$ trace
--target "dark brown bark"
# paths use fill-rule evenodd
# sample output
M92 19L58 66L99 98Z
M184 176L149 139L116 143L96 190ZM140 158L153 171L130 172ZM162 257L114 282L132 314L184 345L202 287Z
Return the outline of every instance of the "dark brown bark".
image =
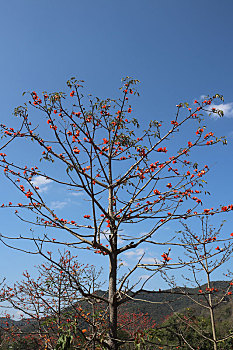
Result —
M114 250L110 256L109 280L109 345L111 350L115 350L118 349L117 332L117 298L116 294L117 280L117 254L115 249ZM117 237L113 237L113 247L114 245L116 249L116 241Z

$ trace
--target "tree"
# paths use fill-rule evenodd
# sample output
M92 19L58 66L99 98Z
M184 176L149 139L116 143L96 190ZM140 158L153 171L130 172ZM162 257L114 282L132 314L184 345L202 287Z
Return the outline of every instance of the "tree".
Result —
M35 280L27 270L23 275L25 279L15 283L13 287L4 285L1 292L1 297L13 311L21 312L21 322L13 324L7 322L3 329L5 334L9 332L9 340L17 339L17 344L30 338L35 341L37 340L37 349L73 349L82 345L82 349L90 349L91 344L95 350L95 347L97 335L99 345L103 330L104 320L99 309L104 315L104 310L92 301L86 298L84 299L80 293L80 287L87 293L96 293L101 287L102 283L98 281L101 271L97 272L93 265L90 266L81 264L77 261L77 257L73 256L67 251L56 263L48 262L38 266L38 276ZM106 337L106 333L104 329L104 337ZM28 348L31 349L31 343Z
M195 349L195 338L199 345L204 344L199 348L218 349L225 349L230 344L232 344L233 335L231 326L226 325L219 331L221 323L225 322L225 312L221 312L223 305L232 295L232 287L233 285L232 272L226 269L225 264L232 257L233 247L232 238L233 234L229 235L229 239L220 237L223 222L217 229L209 223L208 217L200 217L200 228L197 233L191 229L186 223L182 222L183 229L177 233L180 237L180 245L183 249L179 262L180 265L186 266L186 272L182 274L185 282L185 287L177 286L174 276L170 277L166 271L161 271L163 278L167 281L171 288L171 293L185 299L191 303L192 309L188 308L186 314L175 313L170 302L171 309L174 313L171 319L167 322L168 334L174 333L179 340L181 345L188 349ZM219 269L228 281L217 282L214 277ZM187 283L194 288L187 288ZM166 268L169 270L169 263Z
M104 307L103 303L93 301L82 297L79 291L80 287L88 293L93 292L104 296L99 280L101 276L101 271L97 272L93 265L90 266L81 264L77 261L77 257L73 256L67 251L60 258L56 264L48 262L37 267L38 271L38 276L35 280L28 271L23 273L24 279L15 283L13 287L4 285L1 291L1 298L5 301L5 305L8 309L12 308L14 312L21 312L21 321L15 322L7 315L5 324L2 325L3 337L2 347L6 340L19 348L22 345L24 349L32 349L34 343L37 349L64 349L68 350L82 347L82 349L101 349L104 342L107 338L107 313ZM146 332L154 328L156 324L151 317L141 312L129 312L124 309L121 309L118 316L118 338L125 342L129 340L133 346L143 340Z
M45 243L59 243L87 249L107 257L109 265L108 288L108 297L87 294L84 290L80 290L82 296L105 302L109 311L109 338L105 344L108 349L117 349L121 343L117 336L117 311L121 304L134 297L143 289L146 282L136 288L135 284L129 285L129 279L140 264L142 258L119 280L117 275L119 258L122 254L155 239L155 233L168 222L201 214L208 215L233 209L232 204L218 209L198 209L202 203L200 186L202 179L209 169L207 165L199 165L186 159L196 146L211 146L225 140L214 136L212 131L204 132L202 111L222 116L222 112L210 106L213 100L224 99L218 94L201 102L195 101L193 110L187 103L178 103L176 116L167 131L163 132L162 122L151 121L146 131L139 131L139 123L135 118L131 118L132 108L130 101L132 95L137 95L136 85L139 81L128 78L123 79L122 97L117 100L93 98L89 95L87 102L81 91L83 82L73 78L67 82L71 91L69 96L63 93L42 93L41 98L35 91L30 94L31 98L28 105L15 108L15 115L23 119L23 129L19 132L2 124L4 135L32 144L41 150L43 160L47 161L45 168L32 160L26 166L10 161L6 155L2 154L1 166L5 174L12 183L27 199L28 203L3 204L2 207L16 207L15 213L20 219L55 232L59 229L76 240L68 243L68 238L61 242L55 241L49 233L34 239L37 246L37 252L45 256L43 249ZM61 218L49 204L36 184L38 177L49 180L56 184L75 191L82 191L88 200L89 210L85 213L74 218ZM180 137L186 123L189 125L189 135L182 149L179 144L176 152L174 140L171 136ZM35 122L30 116L31 108L39 112L40 120ZM163 262L159 268L163 268L170 259L169 252L162 254ZM135 234L122 234L122 230L135 225ZM149 228L142 236L140 231L147 221ZM49 127L48 131L41 127L42 122ZM28 210L28 215L23 216L22 210ZM2 236L2 241L6 244L7 237ZM20 236L21 239L33 239ZM119 238L123 241L120 245Z
M181 349L188 350L192 349L199 350L203 349L208 350L213 350L213 342L209 340L212 339L212 329L210 319L203 315L198 314L196 310L191 308L189 308L180 313L176 313L170 317L159 327L151 332L151 336L150 340L155 343L156 341L160 343L160 348L168 350L173 349ZM217 332L221 338L226 332L230 333L232 330L232 326L231 322L224 322L223 325L217 323ZM232 348L232 337L226 337L223 341L219 342L217 346L218 349L225 350Z

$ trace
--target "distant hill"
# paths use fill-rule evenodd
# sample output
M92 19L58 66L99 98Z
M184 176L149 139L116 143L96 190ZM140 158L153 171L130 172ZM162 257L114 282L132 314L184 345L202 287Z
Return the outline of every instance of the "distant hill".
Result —
M199 298L203 298L198 291L199 289L203 290L203 294L206 290L207 284L201 286L201 288L179 288L164 290L160 292L150 293L142 293L137 295L136 299L141 299L139 300L130 301L123 305L124 310L131 312L141 312L146 313L150 316L158 323L162 322L170 315L174 312L181 312L188 308L192 308L197 314L205 316L209 315L207 310L198 306L190 299L185 295L175 294L180 292L182 290L192 295L196 299L195 295L199 295ZM226 296L220 306L216 310L216 321L221 321L221 318L225 320L227 318L233 321L233 296ZM212 287L220 291L228 289L229 283L224 281L216 281L212 283ZM218 296L220 292L215 292L215 295ZM147 300L149 302L141 301L141 300Z
M187 308L192 308L197 315L209 316L207 310L198 306L190 299L186 295L178 294L181 290L181 288L163 290L160 292L141 293L137 295L136 300L130 300L121 306L121 310L131 313L136 312L136 313L141 312L148 315L159 324L161 323L174 312L182 312ZM220 306L216 310L216 321L219 322L223 320L226 321L233 322L233 296L226 296ZM0 326L4 325L6 321L11 325L13 324L22 329L34 328L35 321L25 319L18 321L2 317L0 320ZM211 286L220 291L228 289L229 283L225 281L214 281ZM182 288L185 292L191 294L194 298L198 298L195 295L199 294L199 298L205 298L197 292L200 288ZM88 308L88 304L83 301L83 309ZM204 293L206 289L206 284L200 287ZM98 291L97 293L106 295L106 291ZM219 292L215 292L215 295L218 296ZM146 300L146 302L141 300Z

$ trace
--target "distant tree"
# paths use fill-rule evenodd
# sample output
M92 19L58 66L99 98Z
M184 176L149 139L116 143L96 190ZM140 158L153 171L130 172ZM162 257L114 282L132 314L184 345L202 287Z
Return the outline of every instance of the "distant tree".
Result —
M227 349L226 344L233 344L233 330L231 326L227 325L219 331L220 324L225 321L225 315L216 317L219 310L228 299L232 297L233 289L233 277L231 271L226 270L226 262L232 257L233 247L232 233L228 238L220 236L221 231L223 224L216 228L209 224L208 218L202 217L200 219L201 228L198 233L192 231L188 224L182 222L184 230L178 232L180 239L180 245L184 251L179 259L179 264L185 266L189 271L183 272L183 277L185 281L185 287L178 286L174 277L170 277L166 271L161 271L163 277L168 283L172 289L171 293L177 295L190 301L194 309L183 314L175 313L168 322L168 333L171 334L173 329L176 338L178 337L182 346L188 349L198 349L197 344L204 343L198 347L201 349ZM222 283L220 288L216 283L214 277L217 271L225 272L223 276L229 280ZM172 264L168 264L166 269L173 268ZM187 285L195 288L187 288ZM174 311L170 302L170 308ZM203 316L199 317L200 313Z
M233 209L233 205L227 205L221 208L202 209L201 188L203 178L209 169L207 165L200 165L187 159L194 148L202 146L210 147L221 141L225 143L224 139L214 136L213 131L206 131L203 122L203 112L213 113L222 116L222 111L210 107L212 102L223 97L217 94L200 102L195 100L193 109L186 103L178 103L176 114L167 131L163 131L162 122L152 120L146 130L139 130L139 122L132 116L131 96L137 94L136 85L139 81L128 78L123 79L122 96L117 100L101 100L88 95L88 100L80 91L83 82L73 78L67 82L71 92L68 98L66 94L58 92L50 94L45 92L40 96L33 91L28 106L22 106L15 109L15 115L23 119L23 130L17 131L7 126L2 125L4 135L25 141L29 148L32 142L39 147L43 160L47 161L46 168L39 164L39 157L36 150L33 155L38 160L28 159L29 155L22 156L28 164L23 166L14 159L13 163L3 152L0 164L5 174L28 202L18 203L3 203L2 207L14 207L16 215L23 221L54 231L52 235L48 233L36 239L37 251L43 255L43 248L46 242L62 244L72 247L68 237L74 237L73 246L88 249L107 258L109 266L108 296L101 297L79 289L83 297L104 302L108 310L108 328L109 336L103 345L108 349L117 350L121 343L117 336L118 309L123 303L136 296L143 288L146 282L136 289L136 285L127 282L142 261L142 257L119 281L118 276L119 257L128 251L133 250L147 242L157 241L154 234L169 222L202 214L208 215ZM35 184L38 176L77 193L81 191L87 200L85 206L89 205L89 209L84 214L77 213L76 217L71 219L62 217L52 208L44 195ZM159 268L163 268L171 258L168 251L162 254L163 264ZM60 242L56 235L57 230L67 233L67 238ZM31 107L39 113L39 119L35 120L31 117ZM136 231L133 236L126 231L129 226ZM141 234L142 225L147 222L146 232ZM186 139L182 147L180 142L182 134ZM2 241L9 245L7 237L1 236ZM22 210L28 210L28 215L23 216ZM21 236L17 239L33 239ZM14 147L21 147L16 142Z
M156 329L151 332L150 342L160 343L160 348L165 350L176 349L191 350L189 349L200 350L213 350L213 342L209 339L212 339L212 330L210 318L203 314L200 316L195 309L189 308L180 313L176 313L170 317L161 325ZM224 340L218 343L217 349L222 350L227 350L232 348L233 342L232 337L226 337ZM232 324L224 322L224 327L222 327L220 323L217 323L217 333L221 338L224 333L229 333L232 331ZM224 328L224 332L221 331Z
M98 293L104 295L104 292L100 290L102 284L99 281L101 272L96 272L94 266L83 265L78 263L77 259L67 251L56 264L52 263L48 263L38 266L38 276L35 280L27 271L23 274L24 280L15 283L13 287L5 285L1 291L1 296L2 300L7 301L6 307L12 309L12 312L21 312L21 321L17 323L11 320L8 313L5 321L2 325L3 336L8 342L12 342L17 348L32 349L34 345L38 349L74 349L82 346L82 349L102 349L101 343L107 339L107 313L103 303L87 298L83 298L79 291L81 287L88 293ZM129 340L132 345L143 340L146 332L155 327L155 323L149 315L141 312L132 312L122 309L118 315L118 338L124 341Z
M20 338L21 343L27 341L28 337L34 339L38 339L37 349L65 349L64 346L67 346L67 350L82 344L83 348L90 349L89 344L95 344L97 335L100 342L102 329L102 316L98 309L98 305L93 304L89 305L90 300L81 296L80 291L80 287L87 293L94 293L103 285L98 281L100 273L97 273L93 265L89 266L78 263L77 259L67 251L56 264L47 262L38 267L38 276L35 280L27 271L23 274L25 279L15 283L13 287L5 285L1 292L2 300L7 301L7 306L12 308L12 312L20 311L22 320L19 325L6 323L2 328L5 334L9 333L9 339Z

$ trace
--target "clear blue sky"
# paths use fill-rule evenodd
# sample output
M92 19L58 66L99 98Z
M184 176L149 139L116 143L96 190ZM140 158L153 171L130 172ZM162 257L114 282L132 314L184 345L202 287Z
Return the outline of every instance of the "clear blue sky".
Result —
M228 147L217 147L213 153L207 151L204 155L212 169L207 179L212 196L208 203L216 205L233 202L232 160L233 142L233 47L232 43L233 29L232 15L233 11L233 4L232 0L216 1L198 0L194 2L185 0L120 0L116 1L102 0L70 1L52 0L28 1L9 0L0 2L0 33L1 41L0 70L1 122L10 122L14 108L24 102L22 91L64 91L66 81L72 76L85 80L88 91L100 97L117 97L121 78L127 75L135 77L141 81L141 97L136 103L137 116L144 123L152 119L171 120L176 110L175 105L181 101L192 101L204 94L220 93L224 95L226 116L221 120L210 120L211 128L219 134L228 137ZM40 261L37 257L31 258L0 246L1 255L0 274L12 280L19 278L22 272ZM9 212L1 211L2 233L15 232L22 229ZM9 193L13 196L15 192L2 185L1 190L3 200ZM227 214L226 235L233 230L231 226L232 214ZM224 218L219 216L216 222Z

